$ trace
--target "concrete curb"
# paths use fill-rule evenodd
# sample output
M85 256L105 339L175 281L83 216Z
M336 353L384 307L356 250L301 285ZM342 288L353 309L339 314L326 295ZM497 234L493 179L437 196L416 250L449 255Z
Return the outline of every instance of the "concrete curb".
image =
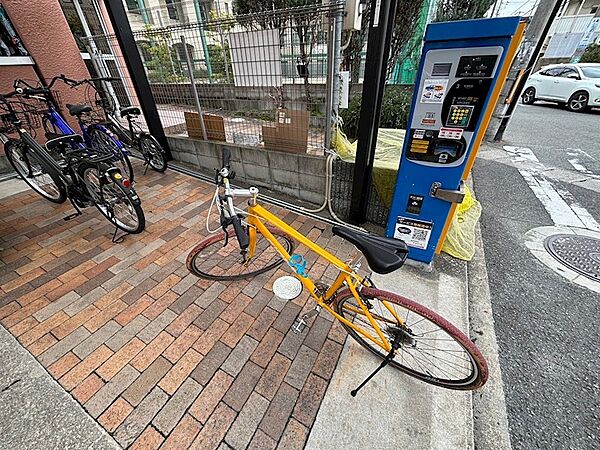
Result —
M476 250L474 258L467 264L468 276L468 298L471 334L489 364L490 378L481 391L473 392L474 440L476 449L497 450L511 449L508 420L507 416L504 391L499 358L499 350L495 330L483 242L479 222L476 227Z
M16 450L116 450L121 448L113 438L93 419L84 410L18 342L4 327L0 326L0 408L0 422L4 431L0 435L0 448Z
M357 344L351 338L347 340L313 426L305 448L310 450L365 449L389 450L407 447L418 449L453 450L469 450L473 448L473 422L471 393L467 391L454 391L432 386L412 378L392 368L383 369L355 398L350 396L350 390L355 388L378 365L379 360ZM433 309L463 330L468 331L467 279L467 268L465 263L444 255L437 259L433 272L426 272L410 266L404 267L390 276L374 275L373 280L379 288L398 292Z

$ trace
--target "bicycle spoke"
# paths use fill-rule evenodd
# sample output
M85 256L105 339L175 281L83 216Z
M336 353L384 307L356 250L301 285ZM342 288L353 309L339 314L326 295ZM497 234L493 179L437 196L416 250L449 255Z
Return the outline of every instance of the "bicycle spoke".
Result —
M424 381L445 387L471 389L480 385L481 381L478 377L480 373L472 354L465 346L469 343L468 338L460 340L435 320L435 313L429 312L425 314L412 303L402 304L402 299L392 302L385 298L367 296L364 301L369 307L370 316L379 326L390 344L396 338L400 345L390 364L399 369ZM359 343L383 359L390 351L376 341L371 342L358 333L358 329L372 337L377 337L375 329L368 319L367 314L361 310L352 294L348 293L346 297L337 301L336 308L339 313L351 322L355 328L342 324ZM394 310L387 308L388 303ZM392 319L392 315L401 319Z

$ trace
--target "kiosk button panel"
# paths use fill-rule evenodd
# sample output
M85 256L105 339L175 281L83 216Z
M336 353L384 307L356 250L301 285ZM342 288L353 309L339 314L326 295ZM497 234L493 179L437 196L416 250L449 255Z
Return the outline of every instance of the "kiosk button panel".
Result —
M448 117L446 124L448 126L455 126L465 128L468 126L473 112L474 106L466 105L451 105Z

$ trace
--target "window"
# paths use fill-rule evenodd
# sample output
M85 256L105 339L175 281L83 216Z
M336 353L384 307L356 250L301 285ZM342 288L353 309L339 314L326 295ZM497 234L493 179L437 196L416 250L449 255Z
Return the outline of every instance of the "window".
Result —
M0 4L0 57L15 56L17 57L22 56L28 56L27 52L11 22L4 8Z
M165 0L169 18L175 20L179 20L177 8L175 2L175 0Z
M540 72L541 75L548 76L557 76L565 69L562 67L553 67L555 68L550 68Z
M580 68L583 73L585 77L589 78L600 79L600 67L586 66Z
M127 8L128 11L135 14L141 14L140 10L143 3L140 6L140 3L136 0L125 0Z
M575 69L571 68L565 68L559 75L559 77L566 78L571 78L574 76L576 76L579 80L579 75L577 71Z

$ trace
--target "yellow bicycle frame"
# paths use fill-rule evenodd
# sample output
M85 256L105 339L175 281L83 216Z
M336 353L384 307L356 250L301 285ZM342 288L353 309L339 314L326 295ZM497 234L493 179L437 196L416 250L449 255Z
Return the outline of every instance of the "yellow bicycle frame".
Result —
M256 249L257 231L264 236L288 264L291 256L277 240L265 225L262 220L267 222L284 233L291 238L304 245L338 268L340 272L335 281L324 295L320 295L311 278L298 275L294 269L294 274L301 282L320 307L324 308L338 320L381 347L388 353L391 349L391 345L358 293L366 283L364 279L354 272L351 267L306 237L258 204L248 206L248 215L247 219L249 234L249 244L247 258L251 260ZM364 315L376 332L377 336L372 335L337 313L330 305L330 300L334 295L344 284L348 286L361 310L348 307L350 311ZM397 315L394 309L385 302L382 302L397 321L395 324L404 324L403 320ZM380 317L385 320L390 320Z

